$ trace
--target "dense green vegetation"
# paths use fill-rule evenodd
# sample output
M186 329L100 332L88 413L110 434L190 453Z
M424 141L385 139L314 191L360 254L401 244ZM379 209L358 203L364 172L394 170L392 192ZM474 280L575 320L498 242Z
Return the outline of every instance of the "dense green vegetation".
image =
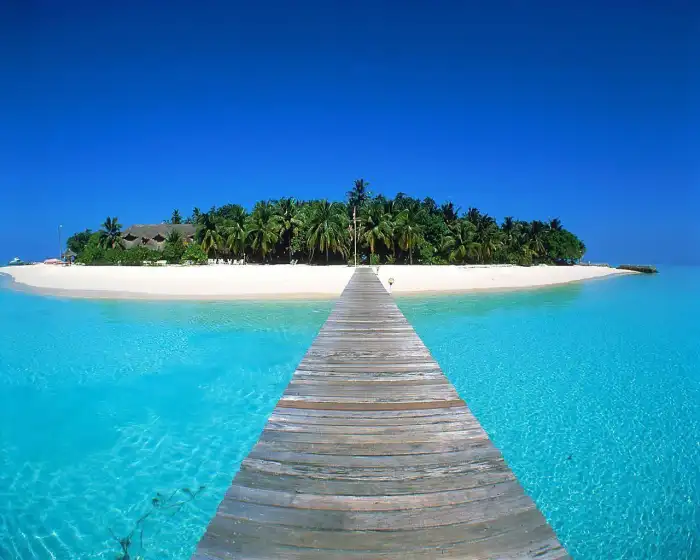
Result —
M358 263L445 264L449 263L570 264L582 258L586 248L578 237L562 227L560 219L523 221L507 216L499 225L495 219L473 207L463 213L449 201L439 206L431 197L421 200L399 193L392 199L370 193L368 182L358 179L348 193L346 202L331 202L327 200L299 201L292 198L258 202L250 212L235 203L213 208L205 213L195 207L190 216L184 219L178 210L174 210L168 224L188 223L196 225L195 243L187 245L176 231L170 233L162 253L144 248L123 249L119 219L108 217L98 232L84 231L71 236L66 245L78 255L78 261L88 264L141 264L145 261L166 260L171 263L187 261L204 264L208 258L245 259L250 262L278 263L292 261L322 263L354 262L354 210L357 218L357 247Z

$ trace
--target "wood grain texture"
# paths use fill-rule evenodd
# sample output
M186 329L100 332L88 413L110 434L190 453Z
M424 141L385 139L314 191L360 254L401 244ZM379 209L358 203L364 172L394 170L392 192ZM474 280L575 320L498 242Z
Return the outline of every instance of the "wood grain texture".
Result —
M397 306L370 269L358 268L295 373L256 444L240 468L192 557L197 560L249 559L428 558L568 558L568 554L481 427Z

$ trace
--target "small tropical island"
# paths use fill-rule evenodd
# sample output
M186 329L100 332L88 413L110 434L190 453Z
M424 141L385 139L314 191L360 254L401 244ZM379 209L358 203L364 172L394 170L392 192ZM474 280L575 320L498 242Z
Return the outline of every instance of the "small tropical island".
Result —
M579 265L587 247L576 234L564 228L559 218L525 221L508 216L500 222L473 206L463 212L450 201L439 204L429 196L421 200L401 193L392 198L370 192L370 182L357 178L344 201L282 199L258 201L250 211L232 202L203 212L197 207L186 217L176 208L168 219L156 224L124 227L117 217L107 217L98 231L87 229L69 236L61 261L80 266L60 267L44 265L3 269L18 283L54 293L88 297L182 297L187 299L242 297L335 297L343 291L355 265L373 265L385 286L398 293L452 292L488 289L509 289L545 286L627 273L604 266Z

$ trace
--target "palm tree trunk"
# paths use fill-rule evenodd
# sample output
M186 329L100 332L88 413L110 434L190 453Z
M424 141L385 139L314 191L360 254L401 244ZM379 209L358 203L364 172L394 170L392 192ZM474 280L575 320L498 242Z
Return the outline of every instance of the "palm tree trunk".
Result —
M326 263L328 266L329 262L329 254L328 245L326 245Z
M413 265L412 254L412 246L410 246L409 249L409 253L410 265Z

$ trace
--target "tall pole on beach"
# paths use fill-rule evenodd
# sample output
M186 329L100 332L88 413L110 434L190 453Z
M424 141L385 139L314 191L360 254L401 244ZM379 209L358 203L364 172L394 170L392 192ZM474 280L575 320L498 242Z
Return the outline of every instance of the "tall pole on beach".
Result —
M62 253L61 237L61 233L62 225L59 225L58 228L58 235L59 253L58 257L60 261L61 260L63 251Z
M353 209L353 218L354 240L354 262L356 268L357 266L357 231L356 210L356 206L354 206Z

